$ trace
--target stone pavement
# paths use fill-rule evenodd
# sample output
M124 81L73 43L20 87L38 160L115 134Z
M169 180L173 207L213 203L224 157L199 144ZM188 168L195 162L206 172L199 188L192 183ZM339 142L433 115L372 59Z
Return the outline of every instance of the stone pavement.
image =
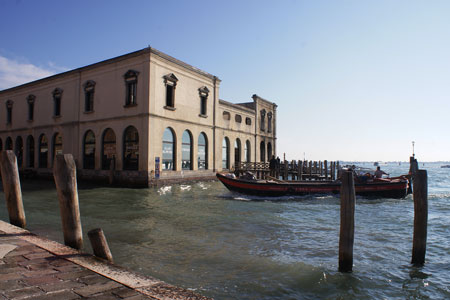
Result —
M131 272L113 264L108 263L55 242L34 235L27 231L4 222L0 220L0 300L9 299L59 299L63 300L78 299L126 299L130 300L147 299L209 299L190 291L169 285L156 279Z

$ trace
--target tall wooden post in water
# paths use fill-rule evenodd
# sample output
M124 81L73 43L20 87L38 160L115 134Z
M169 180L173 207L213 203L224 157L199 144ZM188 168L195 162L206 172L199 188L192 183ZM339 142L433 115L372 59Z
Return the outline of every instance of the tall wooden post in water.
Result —
M425 261L427 234L428 207L427 196L427 170L417 170L413 178L414 182L413 184L414 214L414 227L413 240L412 259L411 263L415 265L423 265Z
M60 155L55 156L54 174L54 178L57 190L62 222L65 246L66 245L76 249L81 249L83 244L81 223L80 218L79 205L77 189L76 170L75 162L71 154Z
M26 224L26 220L25 215L22 198L21 188L16 156L12 150L0 151L0 164L3 187L10 223L16 226L20 227L25 228Z
M341 174L341 180L340 197L341 201L340 216L340 228L339 251L339 272L352 272L353 258L354 230L355 195L353 175L351 171L343 171Z

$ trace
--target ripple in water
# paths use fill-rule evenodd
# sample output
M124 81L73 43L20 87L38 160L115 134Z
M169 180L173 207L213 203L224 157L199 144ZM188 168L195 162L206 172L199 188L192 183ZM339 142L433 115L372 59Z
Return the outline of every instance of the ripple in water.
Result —
M176 185L147 189L80 188L79 195L83 229L85 233L91 228L101 227L105 232L116 263L137 271L218 299L450 299L450 238L450 169L440 169L438 164L427 164L429 188L429 212L426 263L421 269L410 265L414 214L412 196L402 199L373 199L357 198L355 216L354 266L352 274L338 273L339 198L327 195L318 197L284 197L278 198L252 197L228 192L219 182L202 182L189 185ZM58 205L53 183L23 182L23 195L29 229L62 243ZM393 176L407 173L408 165L397 166L393 164L381 167ZM0 201L0 218L8 221L4 201Z

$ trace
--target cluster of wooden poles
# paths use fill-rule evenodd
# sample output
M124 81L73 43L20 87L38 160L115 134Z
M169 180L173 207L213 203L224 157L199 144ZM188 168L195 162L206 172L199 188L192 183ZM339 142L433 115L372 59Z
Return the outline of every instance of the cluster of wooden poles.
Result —
M83 243L78 198L75 163L72 154L56 155L54 169L54 175L60 208L65 245L81 250ZM339 266L339 272L352 272L353 263L355 192L353 175L352 171L342 171L340 175L341 181L340 199L341 203L340 212ZM417 161L413 160L414 166L412 176L413 184L414 214L414 231L411 263L415 265L423 265L425 261L428 211L427 188L427 171L417 169ZM26 224L16 156L12 150L0 151L0 168L7 207L11 224L24 228ZM95 255L112 262L112 256L103 232L99 227L87 232Z
M328 180L334 180L338 177L339 163L338 161L332 161L328 162L327 160L321 161L311 161L293 160L290 162L286 160L277 164L276 173L276 177L287 181L288 179L300 181L305 180L319 180L323 181ZM235 167L235 171L242 173L245 171L252 171L258 179L265 179L270 174L269 163L267 162L238 162Z
M53 171L59 202L65 245L80 250L83 246L83 239L79 207L76 173L76 166L72 154L66 154L62 155L56 155ZM12 150L0 151L0 167L3 186L10 223L21 228L25 228L26 224L25 214L23 205L20 181L16 156ZM88 236L95 256L112 261L112 255L102 229L96 228L88 232Z
M354 178L352 172L346 170L341 172L340 176L342 184L341 183L340 198L341 202L340 211L340 228L339 251L339 272L351 272L353 265L354 224L355 200ZM411 264L418 266L422 266L425 262L427 231L428 209L428 201L427 197L428 193L427 174L427 170L419 170L417 167L417 161L413 160L415 167L413 167L414 173L411 174L413 185L414 215L414 227L413 238L412 255Z

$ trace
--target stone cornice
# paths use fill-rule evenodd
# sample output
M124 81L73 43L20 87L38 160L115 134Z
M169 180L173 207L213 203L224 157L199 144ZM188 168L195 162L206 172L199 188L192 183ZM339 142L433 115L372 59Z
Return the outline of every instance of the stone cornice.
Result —
M235 104L221 99L219 99L219 104L222 105L232 107L232 108L240 110L246 112L251 113L253 115L255 114L255 110L253 110L249 108L243 106L239 104Z
M220 79L213 75L203 71L168 55L151 47L148 47L143 49L123 55L116 57L92 64L60 73L47 77L33 81L10 88L4 90L0 90L0 96L7 93L19 90L25 87L30 87L47 82L57 79L83 72L84 71L91 70L103 66L115 63L122 61L142 55L147 55L151 53L156 55L166 60L176 64L185 68L207 77L220 83Z

